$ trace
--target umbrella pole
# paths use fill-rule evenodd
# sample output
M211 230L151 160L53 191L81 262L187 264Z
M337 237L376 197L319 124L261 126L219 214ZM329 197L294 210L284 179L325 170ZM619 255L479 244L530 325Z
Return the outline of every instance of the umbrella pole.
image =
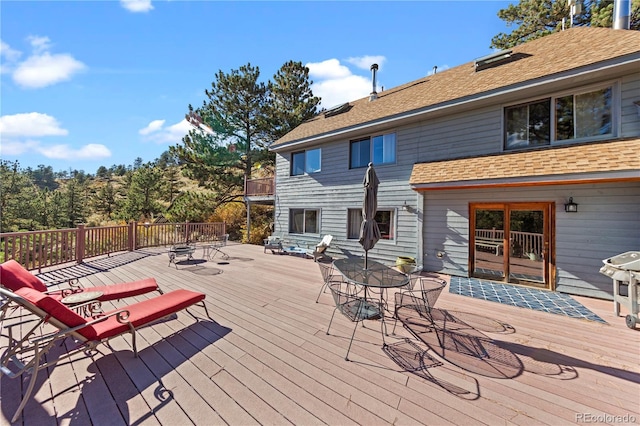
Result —
M368 267L368 250L365 250L364 268L366 270Z

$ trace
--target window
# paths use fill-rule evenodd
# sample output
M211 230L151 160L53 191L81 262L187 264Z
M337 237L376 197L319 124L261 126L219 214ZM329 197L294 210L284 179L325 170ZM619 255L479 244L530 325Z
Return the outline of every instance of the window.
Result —
M319 172L321 168L321 148L298 152L293 153L291 157L291 175L294 176Z
M527 104L505 108L506 136L505 149L512 149L532 146L547 145L550 143L550 98L545 100Z
M549 145L552 141L560 141L589 138L601 136L613 135L613 85L607 87L580 93L565 95L505 108L505 150L544 145Z
M289 220L289 233L296 234L302 234L306 233L315 234L319 234L319 210L307 209L290 209Z
M396 145L395 132L390 134L380 135L353 141L350 144L350 168L354 168L367 167L370 161L375 165L382 164L395 163L396 159Z
M587 93L565 96L556 99L555 107L556 111L556 140L565 140L611 134L612 132L612 86L608 88Z
M381 239L388 240L394 240L394 210L389 210L379 209L375 217L379 229L381 234ZM359 239L362 220L362 209L349 209L348 212L347 237L350 239Z

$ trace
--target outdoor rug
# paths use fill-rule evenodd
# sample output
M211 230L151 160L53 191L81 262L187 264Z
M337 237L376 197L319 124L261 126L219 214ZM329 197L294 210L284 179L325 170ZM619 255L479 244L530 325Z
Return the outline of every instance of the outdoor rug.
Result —
M473 278L457 277L451 276L449 289L451 293L535 310L603 323L607 322L566 294L493 282L486 280L481 280Z

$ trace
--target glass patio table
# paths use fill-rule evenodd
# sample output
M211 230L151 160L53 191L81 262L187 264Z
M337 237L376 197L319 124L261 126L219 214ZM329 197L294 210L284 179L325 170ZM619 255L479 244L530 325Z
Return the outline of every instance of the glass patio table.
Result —
M367 268L363 267L365 262L363 258L346 258L333 261L334 269L341 273L347 281L363 287L365 292L365 298L369 297L368 290L372 288L379 289L380 304L388 312L384 298L387 289L403 287L409 283L410 277L396 269L370 259L367 262ZM381 315L382 324L386 334L385 314Z

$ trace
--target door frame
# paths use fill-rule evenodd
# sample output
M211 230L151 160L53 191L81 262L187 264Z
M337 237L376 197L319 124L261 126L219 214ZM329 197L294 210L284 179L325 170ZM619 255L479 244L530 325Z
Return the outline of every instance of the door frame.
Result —
M546 289L554 291L556 286L555 241L555 202L551 201L527 202L477 202L469 203L469 258L468 271L470 277L474 277L475 263L475 238L476 210L501 210L504 212L503 263L504 277L502 282L513 284L522 284L509 282L510 273L509 268L510 245L509 243L510 221L510 212L513 210L536 210L543 211L544 222L543 225L543 262L546 262L543 266L543 277Z

